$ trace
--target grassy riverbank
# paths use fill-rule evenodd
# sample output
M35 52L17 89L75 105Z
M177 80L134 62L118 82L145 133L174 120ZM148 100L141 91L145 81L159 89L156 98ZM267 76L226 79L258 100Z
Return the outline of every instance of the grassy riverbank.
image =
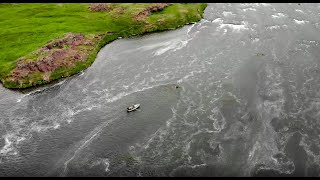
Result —
M75 74L91 65L95 59L97 52L106 44L120 37L128 37L128 36L169 29L176 28L188 23L199 21L202 17L206 4L202 3L177 3L164 8L163 10L151 13L144 17L138 17L139 13L156 3L127 3L111 4L112 8L111 10L99 12L93 12L88 9L90 4L45 3L41 4L29 3L27 4L0 4L0 14L6 15L0 17L0 79L4 86L8 88L24 88L50 82L50 81ZM59 37L63 37L67 33L81 33L86 37L101 36L100 40L94 41L90 49L90 53L86 54L85 59L80 61L76 61L71 65L57 68L49 72L37 71L34 70L28 73L24 72L25 76L12 76L13 72L17 71L17 62L20 61L22 56L25 61L38 61L37 57L44 54L34 53L39 49L47 45L50 41ZM81 48L89 48L87 47L81 46ZM82 51L79 47L77 50Z

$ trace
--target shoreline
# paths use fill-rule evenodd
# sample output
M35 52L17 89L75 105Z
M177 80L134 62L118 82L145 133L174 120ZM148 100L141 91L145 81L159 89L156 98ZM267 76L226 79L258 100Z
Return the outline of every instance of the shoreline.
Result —
M38 70L39 66L44 64L35 64L40 62L37 58L44 54L39 52L39 51L55 42L60 42L65 39L57 39L51 40L49 44L33 52L29 53L29 56L36 56L37 60L30 60L28 58L22 59L25 61L23 65L17 67L7 76L0 79L3 87L15 90L19 90L31 88L51 83L64 78L75 75L85 70L93 64L101 48L114 41L121 38L129 38L146 35L152 33L178 29L186 25L193 24L200 21L203 17L204 11L207 6L206 2L205 3L197 4L201 10L197 9L197 14L186 14L193 17L189 18L185 18L174 24L168 20L167 24L155 23L151 24L149 19L144 20L141 24L137 23L137 28L131 26L134 30L129 33L127 28L119 32L106 32L98 34L91 34L91 44L87 46L92 49L83 48L81 42L79 46L83 49L77 49L78 53L88 52L84 58L77 61L73 59L71 65L60 64L53 67L51 71L44 71L49 68L44 66L44 70ZM48 51L70 50L69 43L67 48L63 45L60 49L56 50L55 46L51 47ZM146 22L150 24L152 29L146 28ZM83 40L88 40L88 35L84 36ZM144 18L149 18L154 14L150 14ZM70 58L64 61L70 64ZM96 40L97 35L100 39ZM21 68L20 72L16 69ZM165 21L166 19L162 18L161 20ZM68 35L66 32L64 36ZM78 47L77 45L72 47ZM30 65L32 69L30 71ZM47 58L45 57L41 59ZM21 60L17 62L23 61Z

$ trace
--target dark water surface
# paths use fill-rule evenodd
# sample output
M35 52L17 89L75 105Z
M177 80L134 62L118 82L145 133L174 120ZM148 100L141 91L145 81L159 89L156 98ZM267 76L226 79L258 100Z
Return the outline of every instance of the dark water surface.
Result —
M320 144L319 138L320 122L320 53L319 49L320 33L320 4L209 4L201 22L175 30L127 39L121 39L111 43L102 49L93 65L81 74L64 80L58 83L24 93L13 91L0 87L0 176L262 176L319 176ZM133 103L141 103L141 110L128 114L125 109ZM176 90L175 85L182 86Z

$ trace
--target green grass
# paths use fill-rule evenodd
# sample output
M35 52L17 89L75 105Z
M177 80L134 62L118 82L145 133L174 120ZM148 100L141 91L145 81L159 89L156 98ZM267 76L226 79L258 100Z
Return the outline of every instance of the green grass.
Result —
M89 4L47 3L0 4L0 69L0 78L6 88L15 88L19 85L11 82L4 82L3 78L9 74L15 67L18 58L25 56L36 50L55 38L60 37L69 32L75 33L92 34L97 34L105 32L113 32L114 34L106 37L99 43L86 62L77 64L73 69L64 69L62 68L51 74L52 80L57 79L63 76L68 76L76 73L91 65L101 47L120 36L127 37L133 34L143 34L143 33L163 30L171 28L176 28L190 22L199 21L207 4L202 3L195 3L189 4L187 3L175 4L166 8L162 11L154 13L148 17L148 21L154 26L149 29L145 29L146 22L137 22L132 19L133 15L143 8L151 4L148 3L124 3L114 4L115 7L121 7L125 9L125 13L121 15L112 12L90 12L88 9ZM41 75L35 75L34 80L27 85L24 85L19 88L29 87L33 85L46 83L40 79ZM163 18L166 23L160 24L156 21Z

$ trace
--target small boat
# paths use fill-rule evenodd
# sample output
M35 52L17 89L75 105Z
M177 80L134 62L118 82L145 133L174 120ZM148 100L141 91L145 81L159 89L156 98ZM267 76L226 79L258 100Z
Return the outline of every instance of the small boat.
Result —
M127 112L129 112L134 111L140 107L140 104L132 104L134 105L130 106L127 108Z

